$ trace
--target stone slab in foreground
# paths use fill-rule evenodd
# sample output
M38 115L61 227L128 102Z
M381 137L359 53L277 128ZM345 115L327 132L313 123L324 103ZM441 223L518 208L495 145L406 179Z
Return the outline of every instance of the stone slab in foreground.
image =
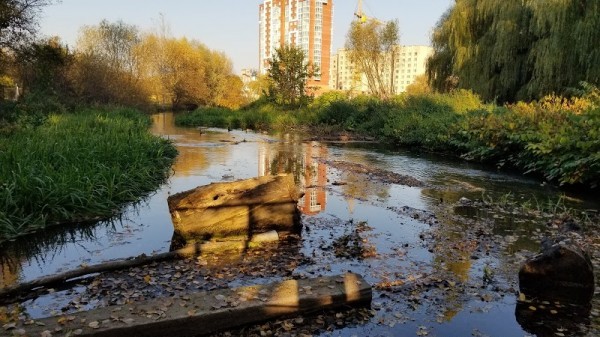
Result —
M351 305L369 305L372 298L371 286L359 275L348 273L344 275L300 280L291 280L265 285L260 285L195 293L181 298L167 298L155 299L129 305L101 308L75 314L41 319L26 325L19 324L11 331L0 331L0 335L6 334L10 337L14 331L25 332L27 336L42 336L45 330L53 336L135 336L197 336L259 322L285 315L299 314L321 309L327 309Z

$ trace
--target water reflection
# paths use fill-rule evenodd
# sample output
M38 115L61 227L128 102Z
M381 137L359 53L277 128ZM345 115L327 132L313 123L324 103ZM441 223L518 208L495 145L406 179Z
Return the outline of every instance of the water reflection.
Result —
M289 173L293 175L301 190L304 195L298 202L298 207L303 214L310 215L315 215L325 210L327 202L327 193L325 188L327 183L327 166L324 161L328 155L328 147L322 146L315 142L303 143L298 137L294 138L288 134L282 136L281 141L277 142L264 142L259 144L259 159L258 172L259 176Z
M2 255L0 258L0 288L4 288L16 284L19 279L19 276L21 272L21 263L20 259L14 257L9 255L9 256Z
M538 337L573 336L581 336L584 334L583 327L590 325L590 314L591 306L584 306L562 305L559 303L536 303L518 302L515 309L515 316L517 321L524 330Z
M478 260L470 257L478 253L466 233L470 223L449 218L443 219L443 225L431 226L410 218L411 214L392 211L404 207L431 212L449 207L463 196L473 200L489 194L496 199L509 192L517 199L534 194L540 201L557 194L555 190L530 180L443 158L386 151L372 145L328 145L316 142L303 142L299 135L272 135L249 133L238 130L199 130L192 128L179 128L173 125L173 113L154 115L153 133L173 140L180 152L169 181L142 205L126 208L123 221L112 228L98 224L90 226L92 235L65 236L65 228L55 229L64 236L44 233L5 246L0 252L0 287L79 266L83 263L91 264L111 259L168 251L174 231L166 200L169 195L214 182L243 179L290 172L305 193L298 205L304 215L305 230L297 241L281 244L270 254L260 251L220 259L228 266L237 261L257 275L286 277L302 268L308 273L339 272L350 268L364 275L375 285L386 273L389 278L408 280L410 275L429 274L461 284L477 284L467 292L481 292L482 266L490 263L499 270L512 264L506 258L519 250L537 251L537 243L530 238L541 226L525 219L489 213L485 214L473 209L451 210L452 214L467 219L490 218L490 235L499 238L513 237L506 246L499 259L488 257L483 249ZM492 335L502 335L500 331L508 331L505 335L524 335L517 321L527 330L540 334L527 326L544 324L545 320L531 317L527 311L515 310L514 296L495 303L491 313L473 313L473 306L488 305L478 300L467 300L453 287L445 286L443 295L432 304L422 300L423 316L415 312L416 324L430 324L432 317L438 316L446 329L460 335L471 335L473 317L491 330ZM384 183L365 174L350 173L327 163L336 160L360 164L416 177L427 184L429 188L414 188ZM289 261L285 268L274 264L267 268L263 264L283 256L280 251L287 246L293 256L305 255L318 262ZM432 230L439 247L429 247L418 235L424 230ZM367 328L382 335L391 335L390 328L383 324L373 323ZM584 198L578 207L598 208L597 198ZM372 229L355 234L351 219L355 225L363 221ZM356 247L361 248L359 243L364 243L375 250L363 249L344 258L346 250ZM414 334L417 328L408 323L400 335ZM362 330L351 334L369 335ZM386 314L377 313L377 321ZM236 282L233 271L230 278ZM394 253L399 247L402 254Z

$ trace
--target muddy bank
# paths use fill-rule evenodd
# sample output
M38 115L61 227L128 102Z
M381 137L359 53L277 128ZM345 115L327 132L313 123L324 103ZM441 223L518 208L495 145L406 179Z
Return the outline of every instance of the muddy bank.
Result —
M405 185L411 187L422 187L427 186L423 182L413 177L396 173L391 171L381 169L371 166L361 164L342 161L328 161L330 160L324 162L331 167L345 172L349 172L355 174L359 174L366 175L370 178L386 184L396 184ZM344 184L344 182L337 182L337 184Z

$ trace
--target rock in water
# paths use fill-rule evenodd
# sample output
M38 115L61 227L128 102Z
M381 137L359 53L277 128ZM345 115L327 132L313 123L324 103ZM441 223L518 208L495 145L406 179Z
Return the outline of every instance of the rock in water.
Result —
M297 204L299 193L292 175L279 175L275 176L266 176L239 181L214 183L170 196L167 200L174 227L175 233L187 241L204 240L214 238L236 236L245 236L249 238L258 233L262 233L274 230L283 234L298 231L300 224L300 216Z
M568 239L552 243L546 243L542 245L542 252L525 262L519 272L520 291L529 297L533 297L571 303L583 304L591 302L594 292L594 276L593 267L589 255L578 245L573 241Z

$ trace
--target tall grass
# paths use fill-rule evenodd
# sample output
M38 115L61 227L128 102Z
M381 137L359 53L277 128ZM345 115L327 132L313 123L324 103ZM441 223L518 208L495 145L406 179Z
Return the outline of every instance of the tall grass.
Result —
M149 118L129 109L97 110L80 111L75 114L51 115L41 127L20 130L2 139L0 147L0 241L55 224L103 218L113 215L126 203L138 200L141 196L153 190L168 177L170 167L177 153L173 145L168 141L152 135L148 132Z
M280 111L276 111L263 107L258 109L249 111L247 110L232 110L225 108L201 108L192 112L179 114L176 118L175 123L180 126L199 126L225 128L240 129L268 130L272 128L273 122Z

